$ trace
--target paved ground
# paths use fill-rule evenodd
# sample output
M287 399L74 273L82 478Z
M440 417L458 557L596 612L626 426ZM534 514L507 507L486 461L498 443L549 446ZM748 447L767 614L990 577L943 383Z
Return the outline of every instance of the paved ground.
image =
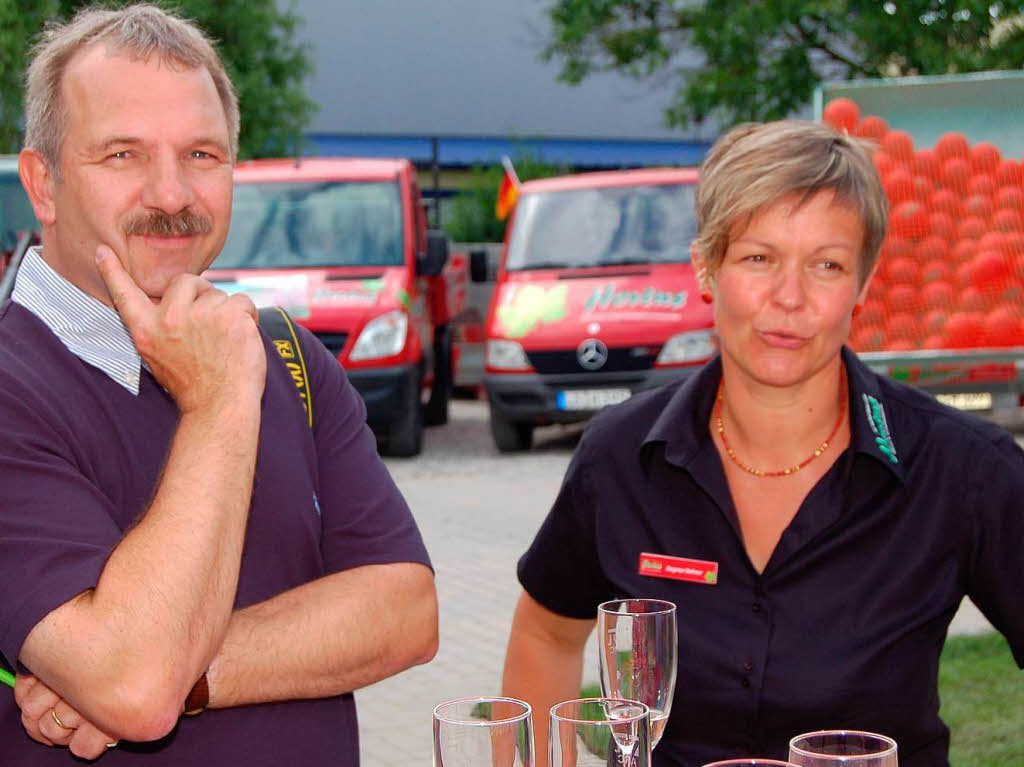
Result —
M363 767L411 767L430 764L432 748L431 714L434 704L457 697L497 694L512 611L520 590L514 572L516 560L531 540L556 493L581 427L554 427L538 430L536 448L525 455L498 455L488 433L486 405L478 402L456 401L449 425L426 431L424 454L413 460L388 459L389 468L415 512L435 565L441 610L441 648L434 661L357 693L360 721L361 750ZM954 622L953 632L974 633L991 629L973 605L965 605ZM585 667L596 680L596 655L591 647Z

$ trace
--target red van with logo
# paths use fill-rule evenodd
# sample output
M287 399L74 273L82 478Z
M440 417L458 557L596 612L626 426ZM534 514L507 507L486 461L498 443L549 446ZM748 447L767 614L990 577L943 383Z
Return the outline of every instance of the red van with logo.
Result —
M571 175L527 182L520 187L518 201L509 226L486 325L485 385L490 405L490 426L496 446L503 452L529 449L535 426L585 420L602 407L624 401L634 393L689 375L714 354L711 308L701 301L689 250L696 233L694 198L697 170L661 168ZM479 281L486 268L473 253L472 274Z
M225 292L247 292L258 306L278 305L311 331L334 353L366 403L367 419L386 453L408 457L421 451L422 426L446 422L452 385L451 322L458 284L446 267L449 246L442 232L428 231L414 166L406 159L311 158L251 161L236 165L232 222L227 242L206 276ZM464 276L460 293L464 302Z

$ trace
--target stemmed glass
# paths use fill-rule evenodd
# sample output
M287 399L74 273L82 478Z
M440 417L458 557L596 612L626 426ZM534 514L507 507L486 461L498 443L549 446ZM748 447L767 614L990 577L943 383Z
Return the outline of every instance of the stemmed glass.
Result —
M550 711L549 748L549 767L650 767L651 759L650 726L650 713L647 706L636 701L607 698L572 699L555 705Z
M531 707L527 703L511 698L496 698L477 697L452 700L435 706L433 717L433 767L533 767L533 728Z
M800 767L884 767L898 767L897 745L894 740L885 736L867 732L848 730L827 730L808 733L794 737L790 742L789 760Z
M653 599L621 599L602 603L598 609L598 651L602 693L606 696L639 701L650 707L652 748L657 745L663 733L672 704L677 669L676 606L668 601Z

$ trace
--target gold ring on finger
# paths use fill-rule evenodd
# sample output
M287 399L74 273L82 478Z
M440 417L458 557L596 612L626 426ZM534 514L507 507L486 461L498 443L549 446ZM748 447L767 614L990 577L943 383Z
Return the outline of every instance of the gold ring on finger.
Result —
M69 730L73 728L71 728L64 724L57 714L55 708L51 708L50 712L53 720L60 728Z

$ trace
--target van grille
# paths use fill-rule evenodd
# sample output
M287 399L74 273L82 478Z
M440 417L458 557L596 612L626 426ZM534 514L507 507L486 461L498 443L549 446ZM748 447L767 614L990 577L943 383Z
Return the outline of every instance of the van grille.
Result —
M344 348L348 338L349 333L318 333L314 334L335 357L339 356Z
M531 364L539 374L551 375L614 372L646 371L652 367L660 351L660 347L638 346L639 347L609 348L607 362L599 370L589 370L582 367L579 362L575 351L539 351L527 352L527 356Z

